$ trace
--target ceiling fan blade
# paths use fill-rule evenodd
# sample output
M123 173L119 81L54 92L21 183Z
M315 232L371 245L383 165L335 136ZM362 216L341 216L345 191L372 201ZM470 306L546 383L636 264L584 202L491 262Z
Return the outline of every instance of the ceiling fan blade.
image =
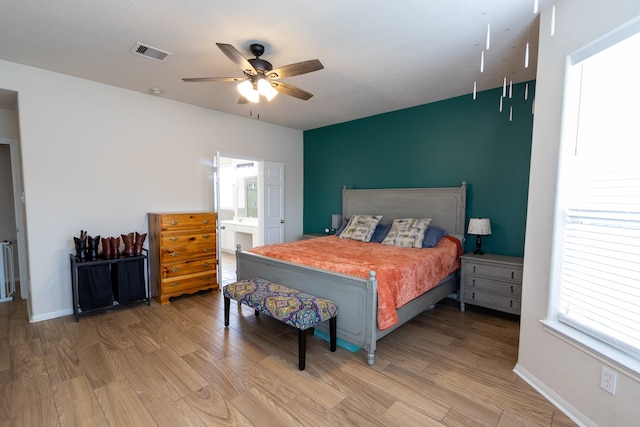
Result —
M244 104L249 103L249 101L246 97L242 96L240 96L237 102L239 104Z
M300 62L279 67L268 72L266 75L268 78L275 79L285 78L308 73L320 70L324 68L320 61L316 59Z
M308 100L314 95L295 86L279 81L270 81L271 85L280 93L297 98L303 100Z
M248 60L233 46L229 44L219 43L215 43L219 48L230 60L241 68L245 73L249 75L254 75L258 73Z
M183 78L182 80L185 82L238 82L246 80L246 78L234 77L210 77L206 78Z

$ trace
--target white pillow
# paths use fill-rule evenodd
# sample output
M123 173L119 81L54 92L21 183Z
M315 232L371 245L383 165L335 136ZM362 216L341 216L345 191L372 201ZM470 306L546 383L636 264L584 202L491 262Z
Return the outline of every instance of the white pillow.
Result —
M382 218L382 215L353 215L345 228L340 235L339 238L356 240L366 242L370 241L377 225Z
M382 244L391 246L415 248L421 248L425 235L427 229L431 221L431 218L403 218L401 219L394 219L391 229L384 240L383 239Z

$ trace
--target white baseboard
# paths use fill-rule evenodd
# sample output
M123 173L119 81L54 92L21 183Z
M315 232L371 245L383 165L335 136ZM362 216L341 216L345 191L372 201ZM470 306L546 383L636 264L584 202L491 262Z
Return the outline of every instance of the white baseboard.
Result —
M544 397L553 404L572 420L580 426L591 427L598 427L598 425L592 421L585 415L552 390L548 388L545 384L541 382L534 376L519 364L516 364L513 371Z
M69 308L71 309L67 309L55 312L46 313L39 315L35 316L31 316L30 323L34 323L42 321L60 317L73 314L73 309Z

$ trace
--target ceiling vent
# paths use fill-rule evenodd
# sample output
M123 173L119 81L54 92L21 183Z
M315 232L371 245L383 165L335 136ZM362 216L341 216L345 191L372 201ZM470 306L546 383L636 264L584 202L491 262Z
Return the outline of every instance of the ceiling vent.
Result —
M137 42L130 51L130 53L142 56L146 58L161 62L163 62L172 53L165 51L161 50L148 45Z

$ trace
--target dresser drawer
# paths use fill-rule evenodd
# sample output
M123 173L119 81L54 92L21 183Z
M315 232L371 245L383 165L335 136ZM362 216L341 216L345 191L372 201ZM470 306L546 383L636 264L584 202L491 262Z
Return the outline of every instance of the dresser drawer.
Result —
M512 281L519 283L522 283L522 267L513 267L506 265L497 265L468 262L464 262L463 267L465 273L479 276L483 276L498 279Z
M206 243L215 245L216 233L216 229L205 229L196 231L191 230L169 231L165 231L161 233L160 244L165 248L170 248L179 246L183 246L187 244L201 244Z
M162 294L169 294L180 293L195 288L216 288L218 287L216 279L216 270L212 270L207 272L167 279L162 281Z
M488 279L480 277L466 275L464 279L464 285L465 289L475 289L475 290L492 292L515 297L520 298L522 293L522 288L521 284Z
M167 247L162 247L160 252L161 252L160 258L163 265L166 263L171 263L204 257L211 257L216 255L216 249L215 238L212 242L201 244L191 244L180 246Z
M212 228L216 228L216 217L215 213L192 213L188 214L163 214L161 217L161 231L182 230L189 229Z
M215 271L217 266L215 257L211 258L207 258L167 264L162 265L162 277L163 279L196 273L210 271Z
M464 289L464 300L471 304L475 304L516 314L520 314L520 308L521 302L520 298L511 298L507 296L484 292L472 289Z

